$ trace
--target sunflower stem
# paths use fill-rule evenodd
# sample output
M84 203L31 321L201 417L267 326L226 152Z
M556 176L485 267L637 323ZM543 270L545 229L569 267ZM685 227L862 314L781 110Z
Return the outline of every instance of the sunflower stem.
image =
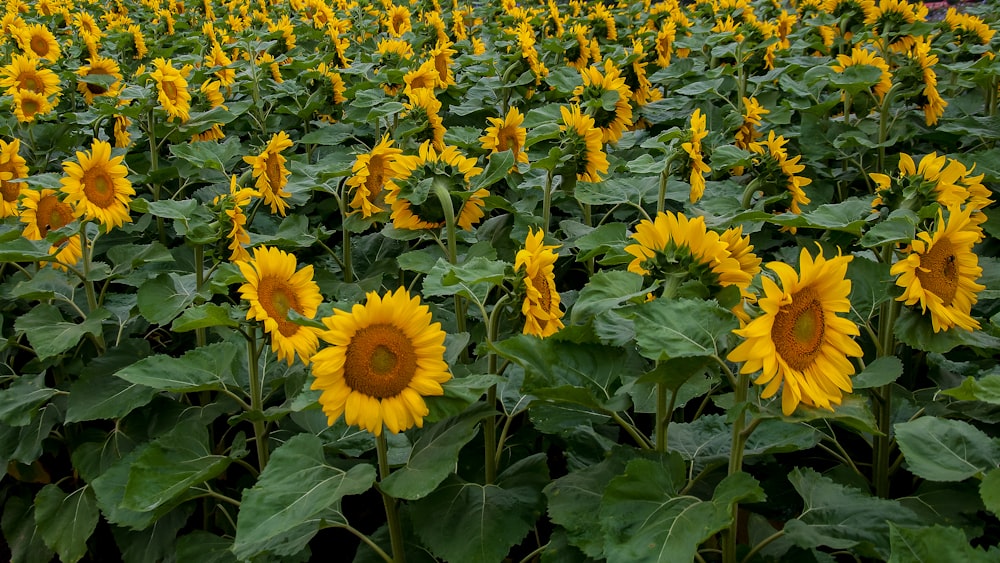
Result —
M734 390L735 398L734 407L738 412L733 424L730 456L728 470L728 475L732 475L741 471L744 454L744 446L751 432L744 432L745 428L750 431L757 426L753 424L748 428L746 422L746 414L745 410L750 380L749 374L740 373L737 378L737 383ZM732 506L732 523L723 533L723 563L736 563L737 559L736 545L739 503L734 502Z
M88 314L94 314L99 307L95 289L94 282L90 277L93 247L100 235L99 229L95 236L92 245L86 232L87 223L84 223L80 230L80 235L82 251L84 285L88 306ZM94 336L93 340L101 354L106 350L106 344L104 339L103 332L99 332Z
M196 280L196 295L200 293L204 284L205 278L203 266L204 260L204 247L200 244L194 244L194 265ZM195 329L196 345L199 347L205 346L207 342L207 336L205 327L199 327Z
M498 462L496 430L496 418L491 415L484 420L484 440L485 452L484 462L485 484L492 484L495 479ZM509 294L503 294L497 301L488 318L487 332L487 341L491 344L496 340L499 327L499 320L505 303L509 297ZM497 360L497 354L491 350L487 358L489 374L497 375L498 371ZM496 385L492 385L487 391L487 405L493 407L496 403Z
M548 170L546 174L543 196L542 223L542 228L546 235L549 231L552 194L553 170Z
M262 382L260 377L259 362L259 351L257 345L257 331L254 325L250 330L248 340L248 364L250 395L250 414L253 420L253 426L257 450L258 468L262 473L268 461L267 438L266 426L263 418L263 407Z
M150 164L149 173L151 175L158 170L158 157L159 147L155 133L155 117L153 109L150 109L147 118L147 138L150 149ZM162 217L157 216L156 221L159 238L161 243L166 244L166 237L165 224ZM153 181L150 185L152 198L154 202L159 200L160 190L159 182Z
M347 226L348 213L346 199L346 185L345 192L338 197L338 204L341 212L342 222L342 232L343 260L341 264L344 276L344 283L353 283L354 279L352 250L351 239L351 233Z
M396 499L379 489L382 497L387 519L394 563L405 563L405 556L401 524L398 513ZM380 482L388 478L390 471L388 460L388 448L386 435L383 431L376 436L377 456Z
M445 217L449 263L453 265L458 265L457 240L457 226L455 212L447 180L440 178L435 178L432 185L432 189L439 200ZM466 332L465 304L461 296L457 294L454 296L457 332L462 333ZM468 359L468 350L463 348L461 356L463 361Z

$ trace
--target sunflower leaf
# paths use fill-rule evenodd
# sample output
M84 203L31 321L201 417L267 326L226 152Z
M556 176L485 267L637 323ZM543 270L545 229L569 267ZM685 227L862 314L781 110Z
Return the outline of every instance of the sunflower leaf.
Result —
M903 366L901 360L894 356L883 356L868 364L862 372L853 378L852 383L854 389L862 389L882 386L893 382L903 374Z
M507 150L502 152L491 154L488 159L488 163L485 170L473 178L471 182L470 191L474 192L482 188L488 188L503 179L508 175L511 168L515 166L515 158L512 150Z
M911 422L898 423L894 426L897 442L906 462L907 469L915 475L933 481L961 481L984 473L1000 465L1000 444L984 432L964 421L925 416Z
M23 375L16 378L10 386L5 389L0 389L0 422L13 426L24 426L30 423L38 413L38 407L56 394L59 390L45 387L45 374Z
M644 357L656 360L684 357L707 356L720 356L728 347L731 331L738 328L738 321L732 313L713 302L695 299L658 299L638 307L634 318L639 350Z
M85 335L100 335L103 321L111 314L105 309L97 309L79 324L65 320L62 313L56 306L48 304L39 304L16 319L14 326L16 330L23 332L40 360L51 358L69 350L77 345Z
M57 485L51 484L41 489L35 498L35 520L38 530L47 546L57 552L61 561L67 563L74 563L82 559L87 552L87 541L96 528L99 518L99 513L92 488L87 485L69 494L64 493Z
M208 390L219 390L227 384L234 384L232 366L241 351L240 347L230 342L220 342L194 349L177 358L165 354L150 356L115 372L116 376L129 382L174 392L190 392Z
M618 308L624 302L636 297L644 297L647 290L643 286L643 277L632 272L613 270L606 270L594 274L578 295L571 312L570 319L571 324L578 324L602 312Z
M949 560L971 563L987 563L995 561L1000 557L1000 551L995 546L988 552L976 547L971 546L965 532L958 528L937 525L912 528L898 526L894 523L889 523L891 552L887 563L928 563L941 560L942 554L946 554Z
M964 345L990 351L1000 348L1000 339L980 330L968 331L957 328L934 333L930 315L925 316L905 307L901 312L894 327L894 332L899 341L913 348L928 352L945 353L960 345Z
M194 274L181 275L176 273L164 273L142 284L139 288L137 294L137 303L140 312L146 320L153 324L165 325L171 321L192 303L196 296L196 278Z

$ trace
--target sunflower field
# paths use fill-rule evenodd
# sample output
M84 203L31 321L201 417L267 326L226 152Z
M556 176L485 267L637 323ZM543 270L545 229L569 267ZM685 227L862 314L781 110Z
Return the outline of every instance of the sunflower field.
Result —
M953 6L894 0L113 0L4 0L0 35L0 560L20 562L583 562L994 562L1000 560L1000 214L1000 41L997 0Z

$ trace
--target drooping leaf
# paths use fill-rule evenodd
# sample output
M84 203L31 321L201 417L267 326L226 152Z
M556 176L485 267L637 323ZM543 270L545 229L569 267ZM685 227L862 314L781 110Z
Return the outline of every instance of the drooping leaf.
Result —
M102 321L111 315L106 309L98 309L90 314L85 320L79 323L67 321L56 306L42 303L17 318L14 325L16 330L24 332L39 359L51 358L69 350L75 346L87 335L97 335L101 333Z
M894 333L899 341L913 348L928 352L945 353L958 346L963 345L990 351L1000 348L1000 339L980 330L968 331L958 328L933 333L933 326L929 315L921 315L920 312L904 308L901 312L894 327Z
M504 274L509 265L503 261L492 260L482 257L476 257L458 265L452 265L442 258L438 260L431 272L425 277L423 287L423 295L428 297L443 295L460 295L483 301L490 288L501 283L504 279Z
M500 474L495 484L485 485L466 481L454 475L450 476L433 492L410 506L413 526L417 534L432 553L450 563L477 561L502 561L512 547L522 540L536 522L541 512L543 503L542 490L549 480L545 453L540 453L521 459Z
M360 494L370 489L375 480L375 468L368 464L359 464L346 471L328 464L324 457L322 440L311 434L297 434L273 452L267 466L254 486L244 491L238 519L233 551L239 559L249 558L270 548L272 544L294 531L317 533L320 523L319 515L346 495Z
M147 530L135 531L119 527L113 527L112 531L122 556L123 563L145 563L153 561L163 561L174 557L178 533L185 525L193 510L191 505L182 505L169 512L156 520Z
M5 389L0 389L0 422L13 426L26 426L38 413L38 407L59 391L45 386L45 373L35 375L23 375L17 378Z
M977 379L971 376L966 377L958 387L943 390L942 394L950 396L963 401L980 401L996 405L1000 405L1000 374L992 373Z
M674 423L669 426L668 447L673 451L677 451L687 461L691 462L696 472L708 467L724 465L729 460L732 437L732 424L727 423L725 415L704 415L690 423ZM815 429L805 424L795 424L776 419L767 419L760 423L748 438L744 448L744 457L749 458L757 455L806 450L816 445L821 437Z
M99 513L93 491L90 486L86 485L69 494L65 493L57 485L51 484L43 487L35 497L35 523L46 545L58 553L60 560L65 563L75 563L87 554L87 542L97 526Z
M907 469L917 476L934 481L961 481L972 476L979 475L1000 465L1000 444L984 432L964 421L946 419L930 416L925 416L910 422L897 423L894 427L898 444L904 456Z
M1000 555L1000 549L994 547L988 552L971 546L965 534L961 529L937 525L917 528L905 528L890 522L890 531L891 553L887 563L932 563L945 560L967 563L991 563Z
M194 349L177 358L165 354L150 356L115 372L115 376L129 382L146 386L151 388L176 392L189 392L223 388L228 383L233 382L232 365L241 351L237 345L229 342L220 342Z
M10 563L33 563L37 561L50 561L54 553L45 543L41 536L35 521L35 508L33 503L18 496L9 496L3 506L2 516L0 523L7 546L10 551Z
M901 360L894 356L883 356L868 364L862 372L852 378L852 383L855 390L882 386L893 382L903 374L903 366Z
M656 360L685 357L705 356L709 357L722 355L728 346L732 330L739 327L736 317L729 311L710 301L690 299L657 299L636 309L635 326L639 348L643 356Z

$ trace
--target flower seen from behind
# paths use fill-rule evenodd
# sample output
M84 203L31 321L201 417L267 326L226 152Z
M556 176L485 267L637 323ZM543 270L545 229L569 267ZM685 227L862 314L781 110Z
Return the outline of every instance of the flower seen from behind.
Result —
M27 188L27 184L22 182L14 182L10 180L22 179L28 177L28 170L25 159L20 156L20 139L14 139L9 143L0 139L0 218L19 215L18 201L23 191Z
M392 166L394 178L387 183L386 203L390 204L392 209L391 217L395 228L408 230L437 229L446 225L446 216L442 203L435 193L434 183L442 183L447 186L458 226L468 231L484 217L484 200L490 193L485 189L471 191L467 188L469 180L483 171L475 165L477 160L463 156L456 147L448 145L438 153L427 140L420 147L417 155L399 155ZM418 200L412 188L427 180L432 184L430 191Z
M363 217L367 218L384 210L381 206L384 205L385 195L383 191L387 183L393 176L393 164L402 151L394 145L393 141L386 133L382 139L369 153L358 155L352 167L352 174L346 181L346 186L353 190L353 195L350 201L351 212L361 212Z
M693 204L700 201L704 193L706 185L704 176L712 170L704 161L704 156L702 150L702 141L708 134L706 125L707 117L700 109L696 109L690 119L690 129L689 140L681 145L688 157L690 172L689 180L691 185L690 200Z
M322 391L319 401L331 425L343 415L346 423L380 435L384 428L393 433L402 432L414 426L423 427L423 418L430 412L423 397L444 395L442 384L452 378L444 358L445 333L439 323L434 322L427 306L421 305L419 297L411 297L404 287L380 297L376 292L368 292L365 304L355 304L350 311L336 310L334 315L323 319L326 329L319 335L328 345L313 356L312 373L315 378L311 388Z
M603 150L602 133L595 125L594 119L581 111L580 105L574 104L568 107L560 106L561 118L560 129L563 133L563 140L564 150L570 157L570 164L575 168L577 179L582 181L595 182L601 181L601 174L607 173L609 166L607 155Z

